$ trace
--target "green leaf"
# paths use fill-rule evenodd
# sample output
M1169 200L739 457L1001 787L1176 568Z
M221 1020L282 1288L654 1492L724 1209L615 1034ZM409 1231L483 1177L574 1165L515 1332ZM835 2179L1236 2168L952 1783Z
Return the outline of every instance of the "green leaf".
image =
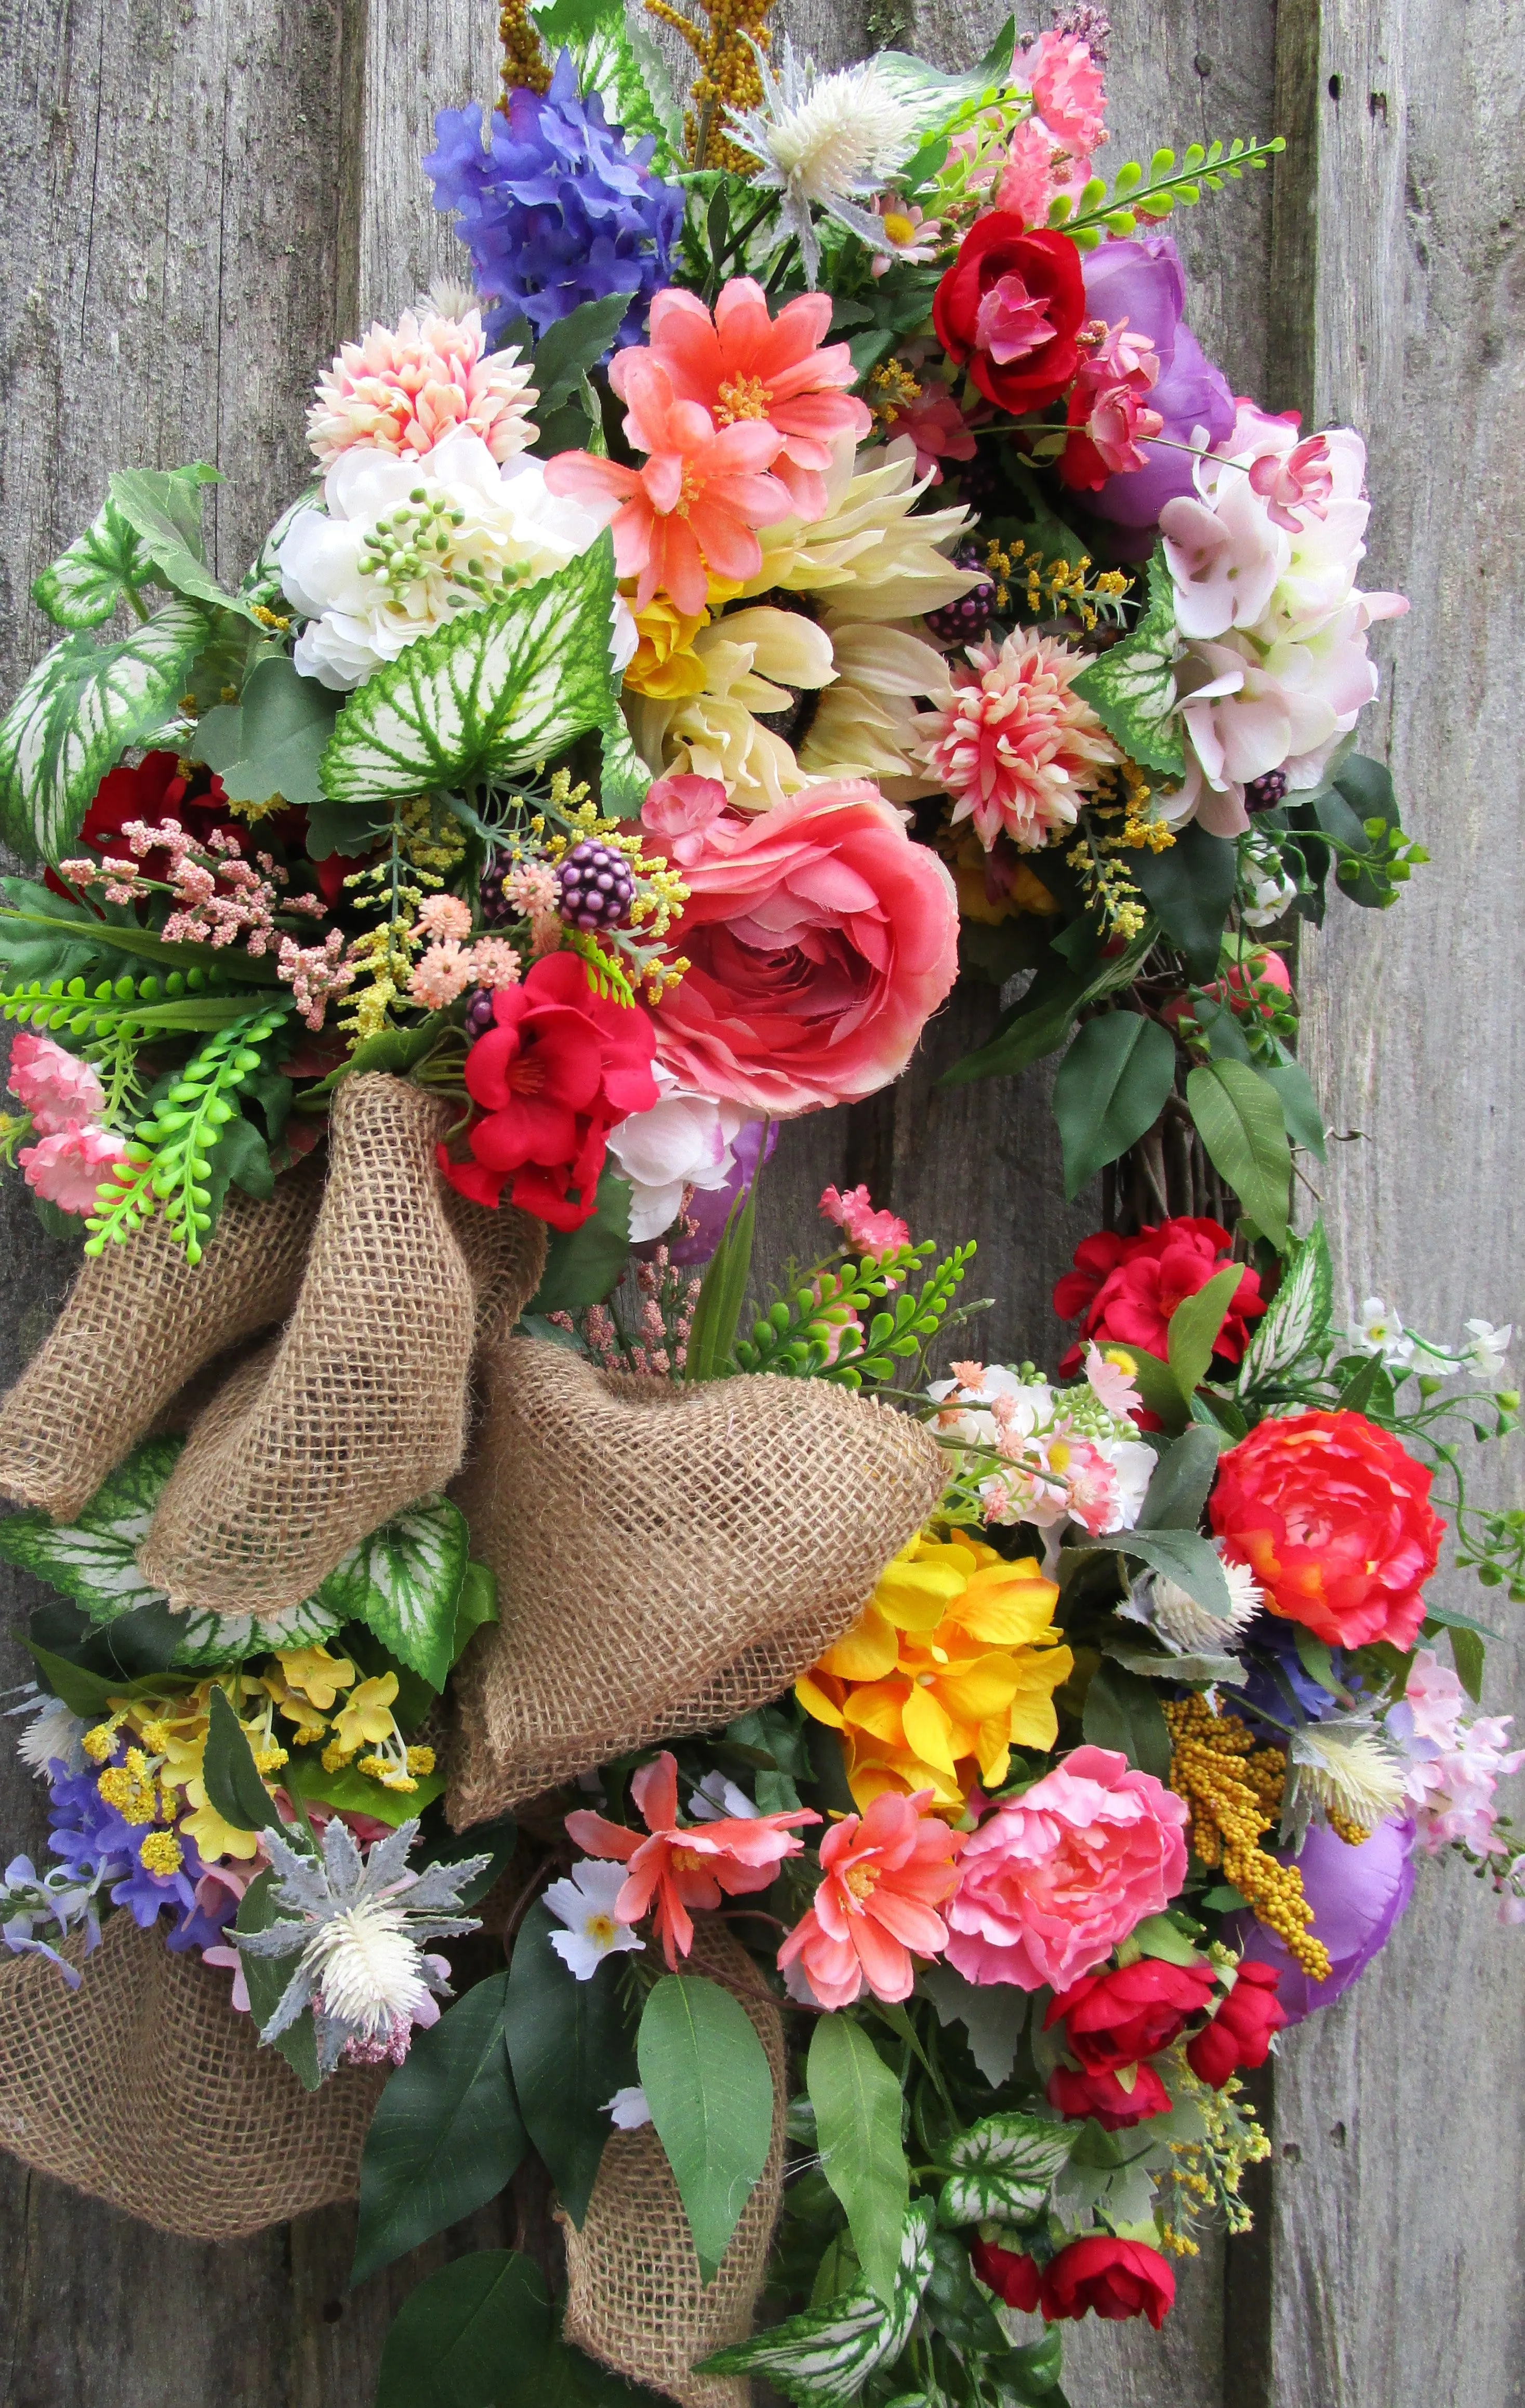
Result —
M936 2231L932 2241L934 2265L922 2309L926 2322L966 2358L1006 2354L1008 2340L974 2278L968 2245L950 2231Z
M1066 1557L1099 1551L1130 1555L1185 1589L1204 1610L1222 1619L1231 1612L1231 1600L1220 1560L1210 1542L1195 1531L1169 1529L1135 1530L1088 1536L1081 1545L1064 1550Z
M611 707L611 621L615 587L611 540L606 534L563 570L491 607L469 610L410 645L350 695L322 760L324 792L341 804L403 799L431 788L464 788L482 779L521 773L608 720Z
M55 862L68 853L103 775L129 745L160 725L182 690L187 667L209 631L206 613L194 604L176 598L119 641L100 647L83 632L69 635L34 668L0 726L0 838L23 856Z
M533 351L532 365L538 397L536 416L541 422L579 392L585 373L600 363L611 349L630 303L630 294L620 291L583 303L547 328Z
M376 850L379 833L367 812L349 806L319 801L308 805L308 853L315 863L340 853L348 859L357 859ZM402 1034L407 1032L391 1031L384 1034Z
M1184 1396L1168 1364L1135 1345L1124 1349L1135 1366L1134 1382L1145 1408L1160 1419L1168 1432L1179 1432L1189 1418L1188 1399Z
M498 1621L498 1605L496 1576L487 1565L468 1560L456 1605L453 1641L452 1665L456 1663L477 1630Z
M1167 1914L1161 1913L1145 1918L1138 1924L1129 1937L1144 1956L1180 1966L1196 1966L1201 1962L1201 1952Z
M552 1232L541 1284L525 1312L541 1315L556 1311L570 1311L605 1300L620 1280L629 1256L631 1184L607 1166L599 1178L594 1215L572 1232Z
M683 2204L704 2283L712 2282L770 2152L774 2107L773 2077L761 2041L741 2003L719 1984L700 1975L663 1976L647 1998L636 2045L639 2077Z
M1475 1703L1481 1705L1486 1651L1482 1639L1471 1628L1452 1627L1449 1633L1454 1666L1461 1684Z
M755 1172L745 1197L733 1203L719 1243L706 1271L693 1314L685 1358L684 1378L690 1383L720 1377L732 1357L741 1313L749 1282L755 1238L756 1198L767 1149L766 1128Z
M1201 982L1215 980L1218 969L1220 939L1233 899L1238 871L1238 853L1234 842L1210 834L1194 821L1176 831L1174 844L1155 854L1146 848L1129 856L1129 865L1139 888L1168 936L1181 950L1189 976Z
M1004 1984L974 1985L943 1961L923 1970L917 1986L930 1999L941 2024L962 2023L977 2070L993 2088L998 2088L1010 2077L1024 2030L1029 2001L1026 1995Z
M1244 1275L1244 1267L1232 1262L1216 1273L1202 1288L1181 1302L1171 1316L1167 1337L1169 1365L1184 1396L1189 1398L1207 1377L1216 1341Z
M1088 1743L1122 1752L1133 1765L1163 1781L1169 1778L1173 1746L1158 1696L1147 1682L1114 1661L1103 1661L1093 1676L1086 1692L1082 1719L1084 1736Z
M1100 657L1072 681L1072 690L1089 703L1112 737L1139 765L1179 777L1185 774L1185 759L1179 723L1173 714L1177 695L1173 668L1177 646L1173 588L1161 546L1157 548L1148 567L1148 606L1132 633Z
M231 802L266 805L276 796L294 805L311 805L323 797L319 763L335 726L339 699L314 680L299 674L289 658L280 654L261 660L251 672L238 703L219 705L198 721L188 752L216 771Z
M54 624L68 630L86 630L109 619L122 599L136 593L154 572L134 529L108 500L89 528L32 585L33 599Z
M108 1707L111 1698L122 1694L121 1685L52 1653L30 1638L24 1641L48 1690L83 1720L96 1721Z
M886 2307L892 2306L899 2267L900 2236L909 2201L909 2167L901 2139L902 2095L900 2085L861 2026L844 2014L817 2018L808 2052L807 2086L815 2114L824 2173L847 2214L849 2229L865 2277Z
M507 1813L490 1822L475 1825L459 1833L451 1832L447 1824L431 1831L427 1821L417 1843L417 1862L420 1868L435 1863L449 1864L485 1855L490 1858L483 1870L468 1879L458 1892L463 1908L468 1911L481 1902L511 1862L517 1838L517 1827L513 1815Z
M1256 1326L1240 1370L1237 1391L1242 1397L1261 1383L1288 1374L1324 1352L1332 1309L1332 1272L1326 1233L1321 1219L1304 1238L1292 1240L1275 1296Z
M505 1970L476 1985L446 2011L432 2028L416 2032L405 2062L388 2081L369 2126L361 2165L359 2223L351 2284L355 2284L494 2199L511 2180L528 2145L511 2082L504 2030L508 1975Z
M1187 1105L1207 1154L1251 1219L1278 1250L1287 1243L1291 1163L1280 1097L1254 1069L1231 1060L1193 1067L1187 1078Z
M1131 984L1153 940L1152 926L1131 942L1121 955L1073 966L1060 954L1045 962L1013 1010L1004 1015L989 1043L958 1060L941 1079L940 1085L957 1085L987 1076L1014 1074L1052 1052L1061 1044L1081 1010L1108 994Z
M542 2275L530 2259L517 2252L496 2249L457 2258L426 2277L410 2293L385 2336L374 2408L541 2408L544 2398L540 2369L553 2335L552 2313Z
M324 1768L317 1747L295 1750L281 1773L282 1784L289 1791L348 1812L365 1813L395 1828L416 1815L444 1792L447 1778L441 1770L415 1776L415 1786L408 1792L390 1790L352 1765ZM401 1718L400 1699L393 1711Z
M927 2199L913 2201L902 2230L895 2305L887 2311L863 2276L831 2303L793 2316L700 2361L695 2372L761 2377L799 2408L847 2408L861 2398L864 2385L876 2371L892 2365L905 2348L933 2270L933 2211Z
M1290 1140L1311 1154L1322 1163L1326 1158L1326 1128L1312 1083L1301 1065L1290 1061L1262 1068L1261 1075L1275 1090L1281 1101L1286 1127Z
M1216 1472L1220 1451L1218 1440L1214 1431L1199 1426L1189 1428L1170 1446L1154 1470L1138 1519L1138 1526L1144 1529L1173 1528L1195 1531Z
M320 1586L317 1600L345 1620L362 1620L396 1657L439 1691L453 1660L455 1616L469 1554L469 1534L464 1514L444 1497L426 1497L357 1544Z
M1146 1132L1161 1111L1174 1083L1175 1043L1168 1028L1135 1012L1116 1010L1092 1019L1079 1027L1053 1082L1053 1107L1063 1147L1066 1198L1072 1201L1095 1175Z
M271 1959L240 1951L252 2020L262 2033L275 2014L291 1978L294 1959ZM271 2044L292 2068L305 2090L315 2091L320 2086L315 2025L310 2005ZM242 1898L233 1928L245 1932L262 1931L286 1917L275 1895L277 1877L272 1867L255 1877Z
M253 606L245 597L227 595L206 566L201 533L201 487L220 480L218 470L199 463L173 471L138 470L118 471L109 478L109 500L136 533L153 565L156 578L187 599L253 620Z
M945 2150L943 2161L949 2174L937 2205L941 2222L955 2227L991 2220L1020 2225L1040 2214L1056 2174L1067 2161L1076 2134L1074 2127L1049 2122L1022 2113L1008 2113L985 2118L958 2136Z
M255 1767L249 1742L224 1690L213 1685L209 1705L209 1729L203 1760L202 1778L209 1800L217 1813L231 1827L248 1832L281 1828L280 1815Z
M637 2078L612 1961L607 1960L588 1980L579 1982L551 1945L550 1933L562 1928L541 1899L529 1910L516 1938L510 1968L506 2025L509 2054L523 2118L534 2145L548 2168L564 2210L581 2229L611 2126L605 2107L616 2090L632 2085Z

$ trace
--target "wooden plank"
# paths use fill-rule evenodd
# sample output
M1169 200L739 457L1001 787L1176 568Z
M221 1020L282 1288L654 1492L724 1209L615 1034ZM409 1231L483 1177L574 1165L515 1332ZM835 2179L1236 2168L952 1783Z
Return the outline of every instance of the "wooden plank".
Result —
M1517 687L1525 509L1518 476L1525 269L1518 231L1525 83L1514 11L1489 0L1458 11L1419 0L1372 10L1352 0L1282 0L1282 32L1314 64L1316 215L1290 218L1303 243L1313 223L1312 356L1288 360L1287 394L1368 433L1374 509L1364 584L1406 586L1413 613L1381 634L1387 691L1362 745L1389 752L1407 823L1434 853L1390 916L1339 910L1302 952L1304 1056L1335 1129L1366 1133L1339 1148L1322 1184L1345 1297L1381 1292L1423 1331L1453 1339L1467 1315L1521 1319L1519 1154L1508 1116L1525 1068L1513 997L1520 897L1521 732ZM1275 2316L1269 2397L1372 2408L1500 2408L1518 2398L1525 2332L1517 2272L1525 2232L1519 2170L1525 2141L1525 2043L1518 2014L1518 1935L1493 1928L1487 1899L1451 1864L1424 1868L1415 1907L1382 1958L1348 1998L1299 2033L1277 2070L1272 2243ZM1524 1703L1515 1612L1494 1592L1482 1612L1511 1637L1489 1654L1489 1704L1496 1712ZM1503 1460L1477 1485L1493 1502L1518 1501L1518 1469ZM1475 1585L1456 1581L1453 1600L1477 1606Z

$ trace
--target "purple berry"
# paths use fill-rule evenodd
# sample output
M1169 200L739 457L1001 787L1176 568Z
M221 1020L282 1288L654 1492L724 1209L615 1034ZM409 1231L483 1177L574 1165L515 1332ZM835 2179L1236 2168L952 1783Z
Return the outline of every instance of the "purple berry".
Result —
M479 987L471 991L467 999L465 1029L468 1045L487 1033L495 1024L494 994L491 989Z
M1288 790L1288 777L1283 770L1276 768L1249 782L1244 789L1245 809L1252 814L1273 808L1284 799Z
M589 838L574 846L559 866L556 874L561 915L571 926L589 932L619 925L627 919L635 893L634 881L626 856Z
M924 624L935 641L945 644L971 644L979 641L987 632L995 607L996 590L993 579L985 574L967 595L925 615ZM957 566L972 568L980 566L978 548L966 542L952 555Z
M515 907L504 894L505 878L511 873L511 866L507 857L502 855L496 857L482 878L479 890L481 914L484 924L490 926L502 924L518 916Z

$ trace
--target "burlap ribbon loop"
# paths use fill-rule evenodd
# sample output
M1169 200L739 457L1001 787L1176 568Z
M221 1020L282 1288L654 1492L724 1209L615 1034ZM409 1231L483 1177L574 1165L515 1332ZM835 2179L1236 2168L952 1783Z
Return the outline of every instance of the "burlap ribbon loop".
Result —
M194 1953L170 1954L161 1928L140 1930L127 1913L108 1917L98 1951L84 1960L80 1988L71 1993L55 1967L35 1955L0 1962L0 2144L28 2166L136 2215L162 2231L196 2241L234 2240L357 2194L363 2141L384 2077L373 2069L345 2070L309 2095L274 2048L261 2048L252 2019L230 2006L230 1975L204 1965Z
M482 1351L485 1414L470 1467L454 1491L470 1522L474 1550L497 1575L500 1620L472 1641L457 1678L461 1725L451 1760L450 1819L462 1829L629 1750L720 1724L777 1696L850 1626L886 1564L931 1512L945 1482L941 1449L910 1417L821 1382L753 1375L685 1389L667 1380L605 1373L570 1352L539 1340L509 1340Z
M774 2113L770 2152L712 2282L704 2286L682 2201L661 2143L653 2127L610 2136L581 2232L564 2218L568 2286L565 2327L568 2339L618 2372L659 2390L685 2408L747 2408L752 2387L743 2380L695 2374L692 2368L709 2355L749 2336L782 2197L784 2142L785 2074L782 2017L745 1951L717 1918L702 1914L696 1922L694 1953L685 1970L720 1981L740 1999L767 2053L773 2079Z

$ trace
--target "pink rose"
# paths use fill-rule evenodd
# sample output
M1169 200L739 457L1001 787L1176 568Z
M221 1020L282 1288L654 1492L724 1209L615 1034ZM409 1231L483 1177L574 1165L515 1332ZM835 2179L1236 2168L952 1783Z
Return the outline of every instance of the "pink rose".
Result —
M959 1972L976 1984L1011 1983L1026 1990L1065 1989L1101 1962L1142 1920L1161 1911L1180 1888L1187 1873L1186 1804L1147 1772L1129 1768L1123 1754L1086 1745L1075 1750L1023 1795L1000 1806L971 1837L963 1853L958 1888L944 1913L951 1931L945 1955Z
M12 1039L8 1082L9 1091L18 1097L40 1135L50 1136L91 1120L104 1107L105 1096L93 1068L51 1040L21 1028Z
M658 1057L692 1090L773 1114L791 1114L866 1097L900 1075L928 1018L948 995L957 971L957 906L952 880L940 859L907 836L899 815L867 780L815 784L753 818L727 810L703 824L699 847L685 844L682 872L690 898L669 941L691 965L653 1012Z
M66 1212L86 1216L94 1210L99 1188L109 1181L124 1156L122 1138L98 1128L73 1125L41 1137L36 1145L21 1148L18 1157L27 1182L40 1197Z

